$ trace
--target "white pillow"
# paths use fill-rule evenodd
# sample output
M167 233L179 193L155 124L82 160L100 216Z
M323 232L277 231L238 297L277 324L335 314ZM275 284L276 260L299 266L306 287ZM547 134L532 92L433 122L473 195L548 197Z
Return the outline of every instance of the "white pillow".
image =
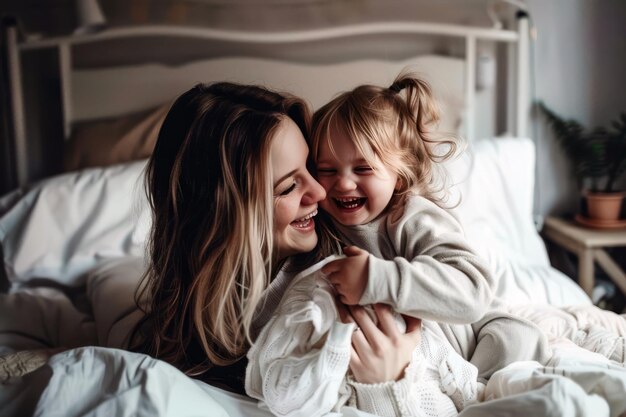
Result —
M533 264L550 265L544 243L537 232L532 219L534 191L534 167L535 161L534 144L530 139L514 138L497 138L477 141L470 144L467 153L447 166L449 179L452 183L451 203L457 201L460 194L461 202L452 211L460 220L470 241L486 254L496 251L510 259L514 259Z
M8 278L15 286L35 278L44 278L68 285L83 285L82 274L104 259L130 255L143 256L147 214L147 203L143 189L143 173L146 161L142 161L103 168L96 168L58 176L35 184L24 192L10 194L0 201L0 208L5 209L0 221L0 238L2 242L5 266Z
M451 203L461 197L461 203L451 210L463 225L468 240L479 253L487 260L498 280L497 296L510 304L545 303L556 305L589 304L590 300L575 282L551 266L543 241L536 230L533 220L534 179L535 151L534 144L530 139L514 138L496 138L471 143L467 154L447 166L452 188Z

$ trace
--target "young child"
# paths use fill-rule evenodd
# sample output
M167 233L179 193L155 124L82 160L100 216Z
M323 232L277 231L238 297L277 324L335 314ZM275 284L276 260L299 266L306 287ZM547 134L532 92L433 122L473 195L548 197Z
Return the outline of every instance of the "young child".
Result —
M438 205L433 173L438 163L454 153L454 142L439 141L430 134L437 117L430 91L426 83L412 76L399 76L389 88L362 86L341 95L319 110L314 117L311 153L316 163L318 179L327 192L327 198L319 204L331 217L341 239L351 245L344 250L345 258L328 260L320 271L308 271L294 280L273 317L250 350L246 386L248 394L263 401L277 415L313 415L311 410L327 410L346 402L378 415L449 415L478 400L476 368L459 356L469 358L478 369L480 383L484 382L496 371L515 361L534 361L538 367L547 363L551 352L545 335L531 322L503 312L493 294L496 285L486 266L469 246L457 221ZM344 303L366 305L383 302L402 314L425 319L422 340L401 380L369 386L342 379L349 362L349 334L342 323L337 323L332 294L335 289ZM448 146L446 153L438 152L439 146Z
M478 367L480 381L485 382L492 373L514 361L533 360L545 365L550 355L548 340L567 338L579 346L622 364L626 361L624 337L626 326L625 318L589 305L564 309L548 306L517 309L504 306L491 295L496 286L486 268L464 241L461 228L447 212L439 207L433 174L438 163L454 153L455 142L432 138L432 125L438 120L429 88L421 79L401 75L389 89L371 86L362 86L337 98L315 113L311 150L316 163L318 180L326 190L328 197L319 204L332 218L342 240L351 246L345 249L346 258L328 264L324 270L346 304L386 303L402 314L437 321L458 352ZM560 330L546 327L547 317L552 323L567 312L572 312L577 321ZM451 323L472 323L471 326L450 326ZM446 146L447 152L437 150Z
M438 116L429 86L419 78L401 74L389 88L362 86L339 96L316 112L311 140L311 152L316 164L318 180L326 190L328 196L319 204L330 215L342 241L350 246L343 250L348 257L328 263L323 270L340 294L340 300L349 305L388 304L397 312L422 319L436 321L456 351L478 368L480 381L485 382L492 373L514 361L531 360L544 364L550 355L547 339L536 325L529 321L503 312L494 294L496 283L487 266L475 253L465 239L460 224L445 210L439 207L437 195L440 189L434 175L437 165L454 154L456 146L452 140L439 140L432 135Z

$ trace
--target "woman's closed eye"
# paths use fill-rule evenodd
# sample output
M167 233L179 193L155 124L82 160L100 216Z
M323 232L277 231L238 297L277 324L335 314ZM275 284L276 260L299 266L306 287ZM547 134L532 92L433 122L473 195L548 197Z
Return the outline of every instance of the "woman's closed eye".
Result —
M293 191L296 187L296 183L294 181L290 186L282 191L279 191L279 196L283 196L287 195Z

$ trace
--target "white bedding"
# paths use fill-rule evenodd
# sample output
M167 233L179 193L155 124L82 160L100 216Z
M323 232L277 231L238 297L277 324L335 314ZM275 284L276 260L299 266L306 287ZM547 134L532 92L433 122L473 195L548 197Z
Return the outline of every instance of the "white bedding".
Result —
M139 184L143 162L122 166L84 171L44 181L21 195L14 194L0 200L0 235L4 249L4 259L12 286L10 294L0 294L0 355L25 349L40 349L60 346L71 349L52 357L44 367L23 376L9 378L0 385L0 415L31 414L36 402L36 415L156 415L267 416L251 399L231 394L189 378L169 365L145 356L115 349L124 345L128 331L140 316L134 305L133 293L143 271L143 243L149 223ZM450 168L456 192L463 194L462 203L453 210L465 227L468 238L489 261L499 279L498 294L512 305L545 302L556 305L590 304L589 299L574 282L550 266L544 246L532 223L532 197L534 153L531 140L508 138L473 144L469 157L458 161ZM516 364L499 372L487 392L494 396L494 400L465 409L462 416L519 415L557 416L564 415L617 415L626 408L622 399L626 380L623 370L611 369L601 361L585 364L581 355L563 349L553 369L529 364ZM355 409L346 408L341 412L346 416L364 416ZM48 286L41 287L42 277Z
M145 160L103 168L97 168L65 174L36 183L25 190L18 190L0 199L0 237L4 252L4 264L9 279L16 287L35 278L45 278L64 285L76 286L84 283L82 275L104 259L117 258L128 255L143 255L146 226L147 204L143 192L142 178Z
M29 375L28 383L35 387L45 387L35 407L34 416L94 417L105 416L205 416L218 417L271 416L269 412L258 407L253 399L224 391L188 377L167 363L153 359L148 356L110 348L86 347L71 350L54 355L44 367ZM515 363L497 372L490 380L485 391L487 401L466 408L459 416L547 416L551 417L570 416L614 417L626 411L626 371L595 358L583 359L571 355L566 351L558 353L553 366L543 367L534 362ZM18 409L25 398L7 396L9 390L0 393L0 401L12 409ZM365 417L370 415L350 407L343 407L340 415ZM22 381L13 380L10 389L19 386Z
M555 305L590 304L589 297L568 277L551 267L545 246L532 221L535 154L532 140L507 137L474 142L465 154L448 165L448 180L451 186L450 203L461 202L451 210L459 219L470 242L489 263L499 280L497 295L511 304L546 303Z

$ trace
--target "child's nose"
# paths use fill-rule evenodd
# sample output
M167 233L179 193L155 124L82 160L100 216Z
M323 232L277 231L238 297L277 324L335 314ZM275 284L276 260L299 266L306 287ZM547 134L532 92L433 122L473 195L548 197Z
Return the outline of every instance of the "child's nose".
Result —
M336 184L336 188L341 191L350 191L355 189L356 188L356 184L355 182L350 176L346 175L341 175Z

